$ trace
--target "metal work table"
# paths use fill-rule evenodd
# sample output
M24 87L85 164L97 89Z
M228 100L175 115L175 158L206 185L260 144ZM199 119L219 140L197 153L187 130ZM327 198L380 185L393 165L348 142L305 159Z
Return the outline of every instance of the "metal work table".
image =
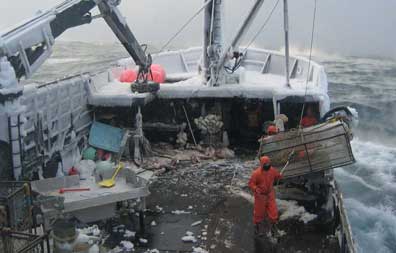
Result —
M61 214L69 214L84 222L92 222L109 218L114 217L116 209L117 202L136 199L140 199L141 203L139 209L144 209L145 199L150 193L145 179L137 176L129 169L128 173L125 172L117 178L115 186L108 188L100 187L95 181L93 176L81 181L78 175L40 180L32 182L32 189L49 200L41 202L41 210L44 216L44 227L49 228L52 220L57 218ZM62 188L90 188L90 191L66 192L62 194L58 191ZM59 204L60 201L63 197L63 203ZM50 201L51 198L57 200L57 201Z

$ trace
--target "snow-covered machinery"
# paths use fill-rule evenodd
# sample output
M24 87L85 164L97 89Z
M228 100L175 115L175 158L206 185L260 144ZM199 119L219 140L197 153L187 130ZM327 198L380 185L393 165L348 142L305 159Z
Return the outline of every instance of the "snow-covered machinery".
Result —
M59 157L72 150L82 143L91 122L89 111L87 107L87 91L86 86L91 82L89 74L74 76L60 82L56 82L44 85L33 84L25 87L18 82L23 78L30 78L36 71L51 55L55 39L68 29L74 27L90 23L96 18L102 17L110 27L125 48L139 67L139 75L143 76L140 80L145 83L149 74L151 63L151 56L147 55L136 39L117 7L121 1L99 0L68 0L47 11L37 13L34 18L0 33L0 179L31 179L33 175L43 164L50 169L56 167L60 161ZM100 14L92 15L91 11L97 6ZM142 83L142 88L147 86Z
M81 199L79 194L76 200L72 194L63 194L62 190L70 181L72 186L80 186L79 176L65 176L81 160L81 151L86 147L92 122L92 112L88 104L90 90L88 88L92 81L92 74L83 73L45 84L21 84L21 78L29 79L36 71L51 55L55 39L68 29L74 27L90 23L97 18L103 18L128 52L139 69L140 79L129 86L129 90L148 86L147 81L151 65L151 58L139 44L117 7L121 2L118 0L67 0L50 10L36 14L32 19L0 33L0 180L37 180L32 183L35 198L28 201L23 187L10 195L5 195L4 202L1 197L14 189L10 184L0 183L6 189L0 189L0 227L4 226L24 231L33 227L31 220L38 217L43 218L38 222L44 225L45 230L50 228L53 219L57 219L60 212L71 213L83 220L88 220L114 217L118 202L136 200L144 210L144 199L149 193L146 179L137 176L127 168L116 180L116 186L110 189L101 189L91 175L83 183L91 183L92 190ZM30 206L33 202L37 209L33 218ZM99 13L93 16L91 12L96 6ZM102 215L92 215L95 211ZM11 184L19 185L19 181ZM105 194L97 194L102 190Z

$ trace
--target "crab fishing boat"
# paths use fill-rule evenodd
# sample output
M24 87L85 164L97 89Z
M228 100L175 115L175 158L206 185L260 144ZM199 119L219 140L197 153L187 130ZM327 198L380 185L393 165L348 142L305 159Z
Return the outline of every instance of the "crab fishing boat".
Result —
M203 46L175 51L164 51L151 55L139 44L117 7L120 1L69 0L48 11L39 13L33 18L2 33L0 39L0 177L5 180L33 180L33 191L43 198L37 199L48 229L61 212L70 213L87 223L114 216L117 202L138 199L142 204L139 210L144 211L144 198L149 194L146 178L136 175L136 171L127 170L113 189L105 196L98 194L97 183L89 178L84 183L74 176L58 177L65 174L79 162L82 150L92 146L115 154L113 161L118 164L127 142L131 159L140 166L150 143L166 142L182 145L222 146L259 148L259 155L269 155L283 171L286 179L278 188L278 199L298 201L318 217L316 225L298 224L299 238L304 238L304 225L322 228L314 239L319 241L334 237L327 249L315 248L323 252L355 252L355 247L340 193L332 173L332 169L354 163L354 158L350 145L353 114L349 108L330 109L327 78L323 67L308 58L289 55L287 0L284 1L285 29L285 53L251 47L252 41L245 47L240 45L263 4L262 0L256 0L229 45L224 42L222 25L223 21L222 10L225 1L207 0L194 17L203 12ZM21 84L21 78L29 79L51 54L56 38L69 28L89 23L97 18L103 17L132 58L122 59L105 70L92 73L83 73L45 84ZM52 193L58 189L76 188L97 189L83 195L74 194L60 196ZM308 107L319 124L303 129L299 125ZM273 136L261 137L266 134L262 128L272 124L277 125L281 132ZM105 207L99 216L94 210L99 206ZM96 6L100 12L97 16L90 13ZM295 249L291 244L283 249ZM309 246L302 251L310 252ZM178 30L173 39L183 30ZM266 20L260 31L266 26Z

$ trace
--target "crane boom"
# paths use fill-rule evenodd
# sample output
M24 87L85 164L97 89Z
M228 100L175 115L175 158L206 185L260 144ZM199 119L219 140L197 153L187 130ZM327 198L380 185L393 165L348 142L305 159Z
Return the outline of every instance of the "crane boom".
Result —
M141 66L145 66L148 61L147 57L144 51L136 39L134 35L127 24L124 18L121 14L118 8L117 8L108 1L102 1L98 3L99 10L102 14L104 19L108 25L112 30L119 40L123 45L134 60L137 65Z
M49 58L52 53L52 48L57 37L67 30L71 28L91 23L93 19L91 12L95 7L99 8L100 14L126 49L135 62L140 68L140 70L147 73L151 63L151 57L146 54L136 39L117 7L122 0L67 0L47 11L36 14L36 16L6 31L0 33L0 58L5 57L11 64L15 71L16 77L19 79L23 77L30 78L37 69Z

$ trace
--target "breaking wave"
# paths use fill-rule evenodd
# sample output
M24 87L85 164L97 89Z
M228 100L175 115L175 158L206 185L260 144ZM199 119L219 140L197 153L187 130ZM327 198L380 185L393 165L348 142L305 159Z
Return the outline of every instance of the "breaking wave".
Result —
M82 60L81 58L52 58L47 61L46 60L46 64L52 65L53 64L60 64L67 63L78 62Z
M334 59L332 60L342 59L342 56L338 54L324 51L317 48L313 48L312 51L312 57L315 59ZM308 48L294 47L290 47L289 49L290 55L298 56L302 56L308 58L310 54L310 49ZM283 46L281 47L280 47L278 51L283 53L284 51L285 53L285 47Z
M345 204L352 227L353 233L358 245L359 251L364 253L375 252L379 252L383 253L392 252L396 249L396 243L394 239L396 235L396 167L395 163L396 159L396 148L386 146L376 143L368 142L357 139L352 142L352 146L356 160L356 164L345 168L336 169L335 174L345 197Z
M357 183L364 187L361 188L365 188L374 191L379 191L381 190L379 187L372 185L364 180L364 179L354 174L349 173L343 168L339 168L337 173L336 171L336 173L338 177L342 177L343 179L342 181L347 180L354 181L352 182Z
M384 253L392 253L396 248L396 244L394 240L396 237L396 222L395 211L388 206L372 206L366 205L355 199L345 199L345 205L348 210L348 215L351 223L354 236L357 240L357 247L360 252L369 253L373 252Z
M334 106L347 105L356 108L359 114L359 126L354 130L355 138L351 143L356 160L356 164L343 168L335 169L335 175L345 197L345 204L353 231L354 238L358 245L359 252L365 253L378 252L384 253L395 252L396 246L396 189L396 113L396 62L388 59L360 58L321 54L313 56L324 65L328 76L329 84L329 94Z

